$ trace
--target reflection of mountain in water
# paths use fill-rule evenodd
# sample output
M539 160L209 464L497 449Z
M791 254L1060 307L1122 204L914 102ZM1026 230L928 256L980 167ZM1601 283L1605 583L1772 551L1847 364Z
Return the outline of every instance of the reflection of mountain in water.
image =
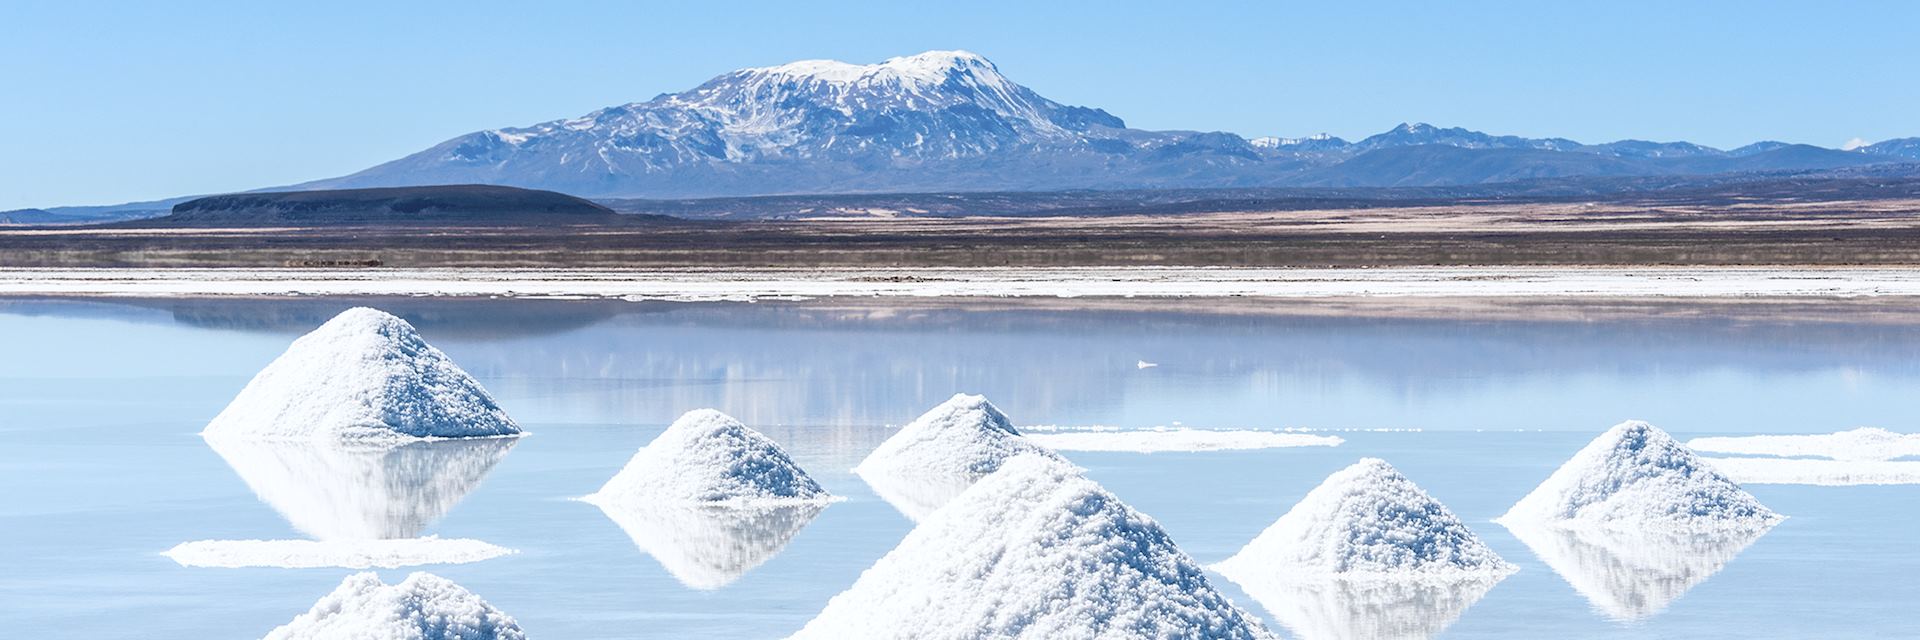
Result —
M1695 586L1708 579L1769 530L1696 533L1570 529L1547 526L1508 527L1512 533L1607 617L1620 621L1634 621L1656 615Z
M1505 576L1496 577L1439 582L1415 581L1325 579L1306 581L1271 580L1242 583L1241 587L1301 640L1422 640L1442 632Z
M258 497L281 514L296 529L319 540L414 538L472 491L517 442L517 438L490 438L401 443L266 442L227 438L209 438L208 445L228 463Z
M826 502L772 507L723 507L688 504L666 504L647 502L593 501L607 517L623 529L640 550L656 559L670 574L687 587L704 590L720 589L780 553L793 537L827 507Z

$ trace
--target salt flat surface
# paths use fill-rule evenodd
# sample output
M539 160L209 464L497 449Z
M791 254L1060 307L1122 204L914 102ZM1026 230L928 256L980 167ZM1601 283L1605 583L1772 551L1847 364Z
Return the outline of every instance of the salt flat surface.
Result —
M1315 446L1338 446L1343 440L1338 437L1269 431L1188 429L1184 428L1157 428L1138 430L1094 430L1046 431L1030 430L1022 435L1030 441L1059 451L1098 451L1152 453L1157 452L1189 452L1262 449Z
M1846 461L1881 461L1920 455L1920 434L1905 434L1869 427L1827 434L1805 435L1766 435L1694 438L1686 444L1696 451L1733 454L1794 457L1801 456L1820 457Z
M1787 484L1829 486L1920 484L1920 461L1787 459L1783 458L1731 458L1709 457L1702 460L1735 481L1745 484Z
M465 564L513 554L514 550L473 539L444 539L429 536L422 538L375 540L207 540L182 543L162 554L185 567L236 568L260 567L275 568L309 568L390 569L435 564Z
M471 493L518 442L519 438L475 438L432 441L326 442L268 441L216 437L207 439L208 446L231 467L257 497L282 515L297 531L322 541L415 538Z
M648 501L610 501L593 503L631 539L636 547L659 562L679 583L695 590L722 589L780 553L792 539L828 506L825 502L799 503L774 506L724 506Z
M1708 580L1770 529L1674 532L1670 531L1615 529L1572 529L1537 523L1508 523L1509 531L1602 613L1618 621L1640 621L1660 613L1694 587Z
M1447 581L1399 581L1367 579L1269 580L1240 584L1244 590L1294 636L1307 640L1426 640L1443 632L1501 581L1501 576Z
M696 301L891 296L922 297L1338 297L1394 296L1681 297L1920 296L1920 268L1719 267L1420 267L1361 269L1149 267L1064 267L1060 268L937 268L686 270L380 269L17 269L0 273L0 295L123 296L296 296L363 295L493 297L577 297Z

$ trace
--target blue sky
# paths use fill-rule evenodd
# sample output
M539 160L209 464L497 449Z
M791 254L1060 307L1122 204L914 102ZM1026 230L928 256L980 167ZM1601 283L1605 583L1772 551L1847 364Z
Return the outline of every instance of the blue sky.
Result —
M930 49L967 48L992 58L1011 78L1061 102L1103 107L1137 127L1224 130L1251 136L1330 133L1355 139L1409 121L1595 142L1629 137L1734 146L1765 138L1828 145L1920 135L1920 2L1252 2L920 3L358 2L115 2L6 0L0 14L0 208L108 203L270 186L348 173L473 130L545 121L687 88L727 70L815 57L869 62Z

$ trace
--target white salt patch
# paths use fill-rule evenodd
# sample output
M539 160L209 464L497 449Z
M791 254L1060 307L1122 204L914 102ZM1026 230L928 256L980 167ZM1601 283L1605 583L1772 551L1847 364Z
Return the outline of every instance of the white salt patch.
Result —
M1783 519L1666 433L1644 422L1631 421L1615 426L1591 442L1498 520L1503 523L1545 523L1566 527L1630 529L1698 530L1767 529Z
M898 546L862 574L852 587L832 599L794 638L1271 638L1256 619L1238 609L1209 584L1200 566L1177 547L1161 527L1061 461L1050 456L1024 455L1011 459L923 521Z
M637 548L657 560L677 581L692 589L707 590L722 588L780 553L792 538L828 506L824 503L807 503L768 507L735 507L623 501L596 505L632 539Z
M1785 484L1835 486L1920 484L1920 461L1784 459L1778 458L1702 458L1706 463L1735 481L1745 484Z
M427 344L408 322L371 308L351 308L294 342L287 351L261 371L203 431L207 436L286 440L322 440L440 438L516 435L521 431L480 385L439 350Z
M1920 434L1901 434L1878 428L1860 428L1853 430L1821 435L1768 435L1733 437L1709 437L1695 438L1686 444L1697 451L1732 454L1780 456L1813 456L1848 461L1880 461L1912 456L1920 456Z
M331 593L319 600L310 611L267 634L265 640L525 640L526 636L514 619L452 581L422 572L413 573L400 583L391 586L383 584L375 574L368 572L349 576Z
M1354 580L1336 578L1324 580L1300 581L1273 580L1242 584L1248 595L1261 604L1277 620L1297 637L1313 640L1425 640L1440 634L1503 578L1485 578L1438 582L1428 581Z
M832 497L797 465L774 441L725 414L710 408L688 412L632 457L625 467L586 501L601 504L628 503L669 503L748 506L760 506L831 501Z
M1238 430L1210 430L1175 428L1149 429L1121 431L1091 431L1048 433L1027 433L1023 436L1033 442L1059 451L1146 452L1189 452L1321 446L1337 446L1344 441L1338 437L1264 431Z
M323 540L353 540L414 538L470 493L518 441L516 437L404 442L394 441L303 442L271 441L210 437L206 442L260 498L302 533Z
M1507 524L1513 534L1607 617L1620 621L1640 620L1658 614L1693 587L1705 581L1766 532L1767 528L1709 531L1667 531L1619 529L1571 529L1536 523Z
M1450 580L1504 576L1516 570L1485 545L1457 516L1383 460L1369 457L1330 476L1234 556L1213 567L1240 583L1280 579L1295 580L1330 577L1361 578Z
M443 539L431 537L390 540L347 540L325 541L293 540L210 540L181 543L163 554L181 565L188 567L234 568L259 567L282 568L344 568L357 569L380 568L389 569L434 564L465 564L517 553L513 550L472 539Z
M878 494L909 517L917 520L945 503L981 477L997 470L1002 462L1016 455L1030 454L1059 459L1058 454L1021 436L1007 417L982 396L958 394L906 425L879 446L854 469Z
M1138 369L1145 369L1160 366L1156 363L1148 362L1143 360L1139 360L1136 365Z

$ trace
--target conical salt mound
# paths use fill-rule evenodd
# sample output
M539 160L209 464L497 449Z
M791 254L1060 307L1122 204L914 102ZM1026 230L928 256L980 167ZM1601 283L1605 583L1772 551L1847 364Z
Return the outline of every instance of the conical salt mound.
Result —
M1210 585L1199 565L1176 546L1162 528L1065 463L1049 457L1026 455L1011 459L923 521L899 545L861 575L854 585L836 597L793 638L1037 638L1272 638L1254 617L1242 612Z
M368 307L347 310L295 342L282 355L262 370L202 432L209 437L239 437L277 440L481 437L519 434L520 429L480 385L439 350L427 344L407 321Z
M1506 575L1517 569L1494 553L1452 512L1383 460L1370 457L1332 475L1234 556L1215 567L1238 582L1323 577L1446 580Z
M980 395L958 394L909 423L880 445L855 469L882 497L916 521L935 510L983 476L996 471L1002 462L1016 455L1033 454L1060 460L1058 454L1021 436L1005 415Z
M398 584L385 586L373 572L350 575L331 593L319 600L310 611L267 634L265 640L524 640L526 636L514 619L454 582L430 574L417 572Z
M685 413L658 437L635 454L625 467L586 501L603 504L640 501L660 503L759 506L830 501L833 497L796 465L774 441L725 414L708 408Z
M1498 520L1504 524L1544 524L1573 527L1704 531L1767 528L1783 519L1665 432L1645 422L1631 421L1617 425L1595 439Z

